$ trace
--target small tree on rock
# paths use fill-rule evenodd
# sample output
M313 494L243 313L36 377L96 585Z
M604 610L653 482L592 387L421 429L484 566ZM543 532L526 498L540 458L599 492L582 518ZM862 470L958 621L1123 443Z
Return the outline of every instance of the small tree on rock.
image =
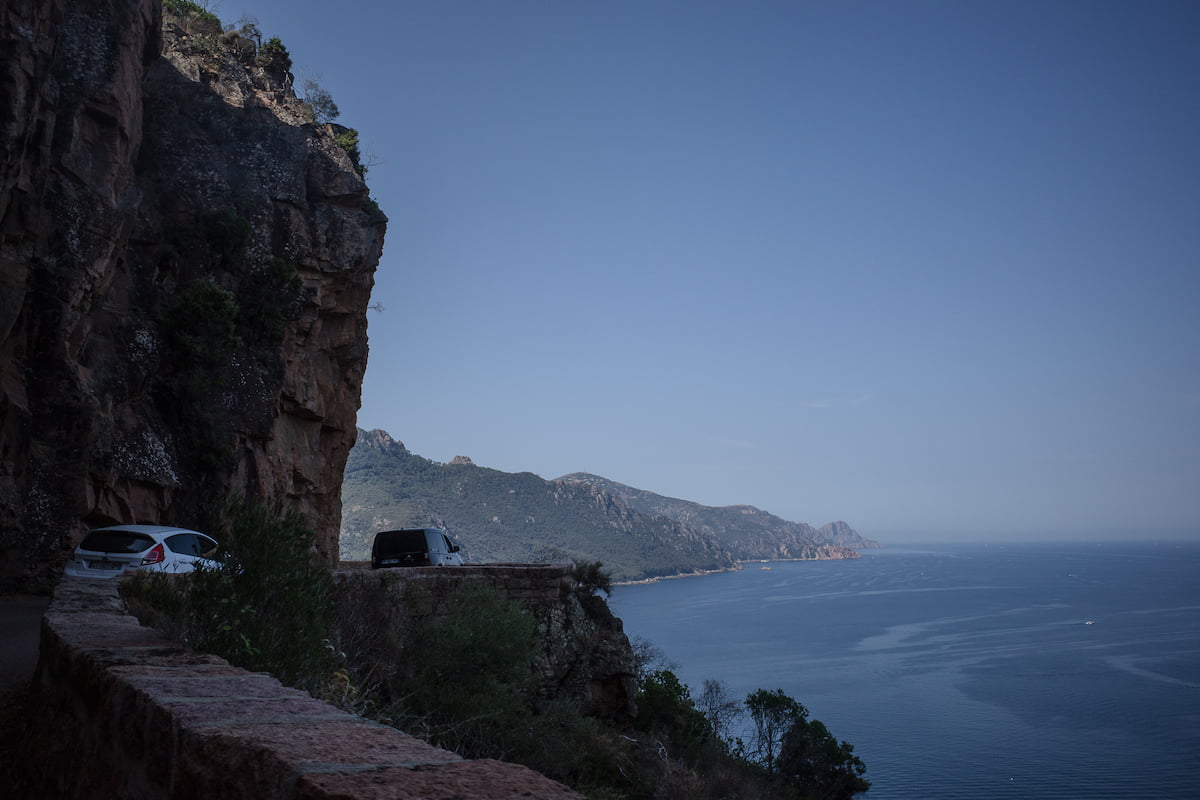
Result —
M327 123L332 122L339 117L340 113L329 91L320 86L316 80L308 79L304 81L304 102L311 108L316 122L321 123Z
M721 739L728 741L735 722L743 713L743 704L734 698L726 684L718 680L706 679L701 693L695 704Z
M274 73L285 78L290 86L290 71L292 67L292 59L286 47L278 37L272 37L259 47L258 54L258 63L266 70Z

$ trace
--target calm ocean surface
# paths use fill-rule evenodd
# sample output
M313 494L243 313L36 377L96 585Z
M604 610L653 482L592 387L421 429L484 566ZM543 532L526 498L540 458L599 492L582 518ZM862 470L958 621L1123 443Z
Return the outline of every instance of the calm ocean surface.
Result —
M757 688L781 689L801 702L839 738L851 742L868 767L869 800L919 800L1200 799L1200 542L1106 543L938 545L865 551L862 559L837 562L772 562L769 571L748 563L743 571L616 588L610 602L631 638L649 639L664 651L695 696L706 678L720 679L740 698Z

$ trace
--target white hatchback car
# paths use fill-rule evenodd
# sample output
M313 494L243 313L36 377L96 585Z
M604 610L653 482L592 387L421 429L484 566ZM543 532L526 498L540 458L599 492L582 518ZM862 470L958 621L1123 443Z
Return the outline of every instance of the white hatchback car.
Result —
M113 578L133 570L181 573L192 572L198 564L214 568L221 566L214 559L219 544L211 537L193 530L169 526L147 525L119 525L91 530L83 539L66 565L65 575L86 578Z

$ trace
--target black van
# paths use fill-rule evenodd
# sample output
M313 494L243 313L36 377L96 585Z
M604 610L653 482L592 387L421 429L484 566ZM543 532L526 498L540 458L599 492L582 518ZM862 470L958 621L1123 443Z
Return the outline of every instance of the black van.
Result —
M453 544L442 530L435 528L413 528L378 532L374 537L371 556L371 568L385 568L409 566L461 566L463 562L458 545Z

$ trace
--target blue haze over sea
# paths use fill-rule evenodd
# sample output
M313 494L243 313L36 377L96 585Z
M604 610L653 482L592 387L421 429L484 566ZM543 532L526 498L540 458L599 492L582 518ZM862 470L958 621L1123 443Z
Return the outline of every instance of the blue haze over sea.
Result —
M611 603L631 638L645 638L661 648L696 696L707 678L723 680L738 698L757 688L782 689L805 705L865 761L872 786L866 800L1057 800L1061 798L1194 800L1200 797L1200 542L930 545L865 551L861 559L847 561L750 563L742 571L615 588Z

